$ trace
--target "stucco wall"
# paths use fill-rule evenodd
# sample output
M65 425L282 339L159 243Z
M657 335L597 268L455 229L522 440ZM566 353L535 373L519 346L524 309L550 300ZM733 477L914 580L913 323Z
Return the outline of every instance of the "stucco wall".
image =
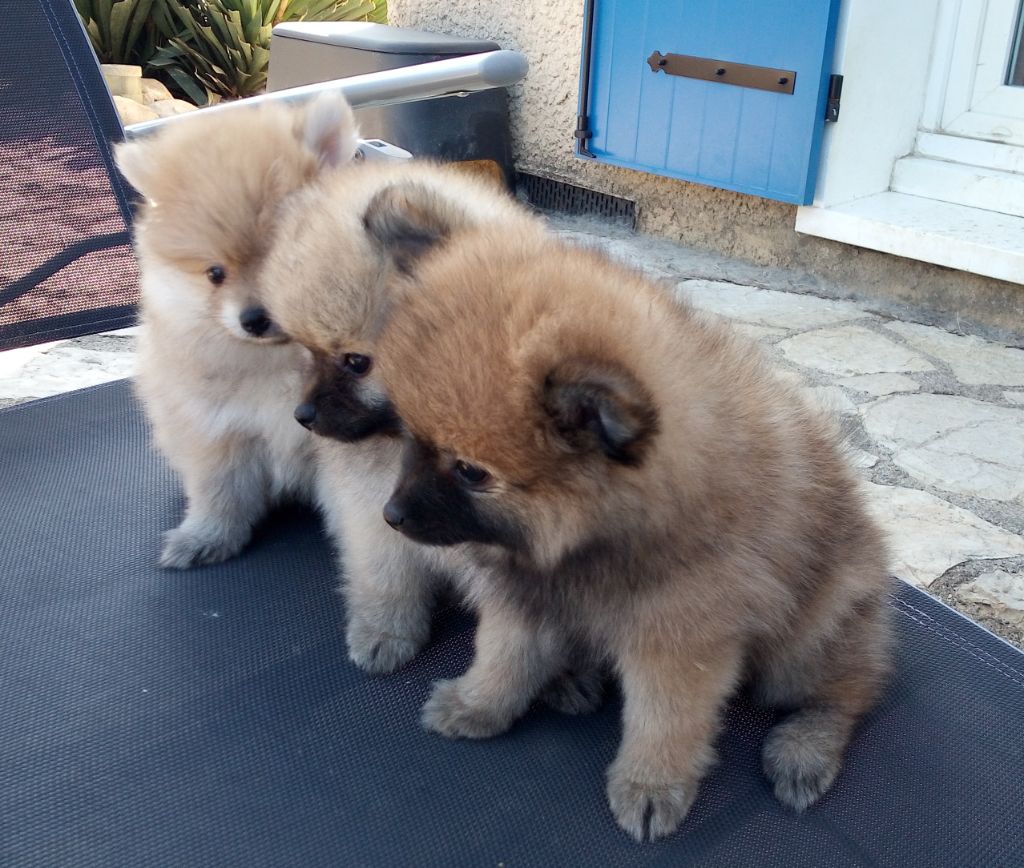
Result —
M583 16L583 0L428 0L388 0L392 24L473 37L493 39L504 47L522 50L532 64L528 79L513 91L511 106L515 158L519 170L574 183L636 201L639 230L766 265L793 268L804 273L828 294L872 298L916 310L918 318L954 329L971 330L1013 339L1024 338L1024 287L795 233L795 207L784 204L578 159L573 154Z

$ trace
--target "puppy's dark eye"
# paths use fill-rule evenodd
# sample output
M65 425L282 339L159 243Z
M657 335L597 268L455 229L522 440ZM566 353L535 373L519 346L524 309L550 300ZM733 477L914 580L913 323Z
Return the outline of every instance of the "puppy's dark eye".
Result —
M468 463L460 460L454 464L454 474L464 483L471 486L478 486L484 483L490 478L490 474L484 469Z
M346 371L354 376L359 377L363 376L368 373L372 366L372 361L371 357L355 353L349 353L344 355L342 362L342 366Z
M205 273L210 282L214 285L221 285L226 278L226 272L222 265L213 265L207 269Z

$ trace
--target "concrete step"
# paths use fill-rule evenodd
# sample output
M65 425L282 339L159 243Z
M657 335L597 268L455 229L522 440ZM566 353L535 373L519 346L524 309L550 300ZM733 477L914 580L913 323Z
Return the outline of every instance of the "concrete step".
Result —
M1024 173L1024 147L945 134L919 132L915 149L916 156L957 163L1008 172Z
M895 165L891 189L897 193L995 212L1016 217L1024 217L1024 174L917 156L910 156L898 160Z
M888 191L829 208L806 206L797 209L796 231L1017 283L1024 283L1024 217Z

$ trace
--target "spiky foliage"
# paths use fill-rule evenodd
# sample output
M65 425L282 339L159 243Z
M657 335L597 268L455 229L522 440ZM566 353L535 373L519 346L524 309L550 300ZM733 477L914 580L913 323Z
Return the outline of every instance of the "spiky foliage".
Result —
M150 61L150 66L163 71L192 99L199 104L207 102L210 97L237 98L260 92L266 86L271 32L274 25L286 21L386 21L386 0L157 0L164 4L166 15L160 19L168 41Z
M101 63L130 64L142 64L148 61L157 49L157 30L153 5L163 0L74 0L75 6L85 26L95 52Z

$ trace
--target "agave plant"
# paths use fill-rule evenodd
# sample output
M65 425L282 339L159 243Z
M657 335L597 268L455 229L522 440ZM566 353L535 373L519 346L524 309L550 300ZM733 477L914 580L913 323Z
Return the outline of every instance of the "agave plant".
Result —
M274 25L284 21L386 21L386 0L158 0L164 7L158 23L165 31L168 41L149 62L150 66L167 74L198 105L217 97L237 98L260 92L266 86L271 32Z
M101 63L142 64L149 60L156 50L157 31L155 19L152 15L154 4L163 0L73 0L89 36L95 52Z

